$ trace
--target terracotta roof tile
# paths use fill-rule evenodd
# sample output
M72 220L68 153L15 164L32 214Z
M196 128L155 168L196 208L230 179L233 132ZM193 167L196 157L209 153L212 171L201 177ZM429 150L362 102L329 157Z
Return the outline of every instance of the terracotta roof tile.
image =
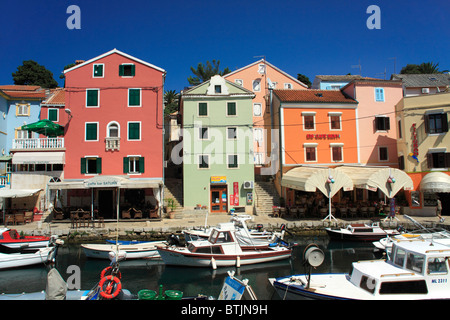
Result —
M51 94L42 104L45 105L65 105L65 92L64 88L61 88L54 90Z
M310 89L308 90L274 90L274 94L283 102L302 102L325 103L352 103L356 104L357 101L344 94L342 91L336 90L316 90Z
M17 98L15 99L24 98L37 98L42 99L46 97L46 93L44 89L43 89L39 86L17 85L1 85L0 90L5 94L11 98Z

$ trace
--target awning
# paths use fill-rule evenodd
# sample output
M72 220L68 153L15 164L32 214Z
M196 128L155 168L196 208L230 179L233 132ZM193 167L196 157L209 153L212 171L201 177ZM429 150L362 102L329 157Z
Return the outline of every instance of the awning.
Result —
M0 162L6 162L11 161L12 157L11 155L2 155L4 156L0 156Z
M48 189L77 189L100 188L110 188L119 187L122 189L134 189L157 188L164 183L161 179L130 179L125 176L104 176L100 175L88 179L82 180L72 181L50 182L48 184Z
M442 172L431 172L424 176L420 184L420 189L423 193L424 192L450 193L450 176Z
M317 167L304 166L300 167L295 167L283 175L281 183L283 187L309 192L314 192L318 189L319 190L328 197L329 195L332 197L342 188L346 191L353 190L353 183L349 176L348 176L343 172L332 168L324 167ZM329 176L333 177L334 183L327 183Z
M43 189L6 189L2 188L1 190L0 188L0 198L17 198L33 196L34 195L38 192L42 190Z
M65 164L65 152L17 152L13 154L12 161L13 164Z
M37 122L22 126L21 129L22 130L32 131L44 135L48 137L55 137L64 135L64 127L51 121L47 119L44 119Z
M349 176L353 182L354 187L375 191L378 189L382 191L387 197L392 198L402 189L409 190L413 190L413 183L411 178L403 171L398 169L385 167L348 166L341 166L335 169L343 172Z

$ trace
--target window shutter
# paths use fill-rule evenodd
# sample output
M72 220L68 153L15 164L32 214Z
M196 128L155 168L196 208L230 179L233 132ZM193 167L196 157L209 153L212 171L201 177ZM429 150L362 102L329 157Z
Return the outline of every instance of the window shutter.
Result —
M445 160L445 168L450 168L450 153L446 153L444 154Z
M207 103L199 103L199 113L198 111L199 116L207 116Z
M129 123L129 127L128 138L130 140L139 140L140 138L140 123Z
M96 173L101 174L102 172L102 160L101 158L97 158L96 161Z
M145 162L144 157L140 157L139 160L139 171L140 173L144 173L145 169Z
M442 116L442 131L444 132L448 132L448 122L447 113L443 113Z
M429 133L429 116L425 114L424 117L424 123L425 129L425 133Z
M124 74L124 65L119 65L119 76L123 76Z
M131 65L131 76L135 76L135 65Z
M129 105L132 106L139 106L140 104L140 89L129 89Z
M81 158L81 174L85 174L86 172L86 158Z
M229 102L227 105L227 115L236 115L236 103L234 102Z
M426 155L427 163L427 167L429 168L433 168L433 157L431 153L427 153Z
M87 106L98 106L98 97L99 91L97 90L87 90Z
M127 157L123 157L123 173L129 173L129 158Z
M390 119L389 117L385 117L384 120L385 131L386 130L390 130Z

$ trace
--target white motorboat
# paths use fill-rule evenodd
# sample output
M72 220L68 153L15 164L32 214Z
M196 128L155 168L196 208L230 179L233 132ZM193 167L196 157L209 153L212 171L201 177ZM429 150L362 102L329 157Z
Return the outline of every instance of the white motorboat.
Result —
M378 300L410 300L433 299L450 299L450 277L448 261L450 254L450 247L427 240L419 241L401 241L393 244L392 255L388 260L376 260L353 262L351 274L319 274L309 275L305 274L282 277L275 279L269 279L279 295L283 299L345 299Z
M248 229L247 222L253 219L250 215L233 215L228 224L228 228L234 228L236 237L237 240L244 249L256 247L263 248L267 248L268 246L279 238L283 239L284 233L283 231L274 233L263 230L255 229ZM195 229L183 230L184 237L187 242L199 240L207 240L212 232L213 227L204 227Z
M109 243L107 244L82 244L81 246L86 256L90 258L105 259L109 260L109 253L113 251L114 252L120 252L125 254L127 260L132 259L143 259L160 258L157 248L158 245L164 245L168 243L165 241L154 241L150 242L140 243L124 245L118 244L118 245Z
M14 249L18 250L23 249L30 249L48 247L51 238L46 236L22 236L14 229L4 228L0 228L0 246L10 249Z
M213 228L208 240L191 241L187 247L167 246L161 246L157 248L165 264L170 265L175 265L199 267L211 267L213 268L225 266L236 266L260 263L285 259L290 257L292 251L290 247L282 244L275 243L266 248L259 248L243 249L237 240L235 228L228 223L223 223Z
M391 236L400 234L397 230L393 229L385 229L381 228L378 222L370 224L350 224L345 228L334 229L332 228L325 228L326 232L332 240L357 241L374 241L378 240L387 236Z
M0 270L12 268L24 267L28 266L33 265L50 262L53 257L54 251L58 249L55 247L47 247L43 248L39 248L34 252L7 253L0 253Z

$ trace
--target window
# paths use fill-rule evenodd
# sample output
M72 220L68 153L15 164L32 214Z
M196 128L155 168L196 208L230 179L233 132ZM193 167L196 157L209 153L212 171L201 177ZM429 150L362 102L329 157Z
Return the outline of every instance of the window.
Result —
M387 161L389 160L388 155L388 147L379 147L378 152L379 150L379 161Z
M427 158L427 164L428 168L450 168L450 153L442 152L428 152L426 156Z
M99 89L87 89L86 92L86 106L89 107L99 107Z
M394 262L394 264L400 267L403 267L406 255L406 253L403 249L397 248L395 249L397 249L395 253Z
M215 85L214 90L215 88L215 93L222 93L222 89L221 91L222 86L220 85Z
M84 157L86 158L81 158L81 173L84 174L100 174L102 171L102 162L101 158L97 157Z
M284 83L284 89L292 89L293 87L291 83Z
M238 85L243 87L243 80L241 79L235 79L235 83Z
M119 76L126 77L131 77L135 76L135 65L133 64L123 64L119 65Z
M48 109L48 120L55 122L58 122L59 120L59 116L58 109Z
M238 155L228 155L227 158L227 166L229 169L232 168L238 168Z
M208 140L209 138L209 132L208 128L202 127L200 127L199 130L199 139L202 140Z
M341 115L337 113L329 113L330 129L333 130L341 130Z
M409 252L407 255L406 268L413 271L418 273L422 273L425 259L426 258L422 255L420 255L415 253Z
M141 138L141 126L140 128L141 123L139 122L128 122L128 140L140 140Z
M260 103L254 103L253 106L253 112L254 116L261 116L262 114L262 104Z
M123 160L123 171L125 174L128 173L136 174L137 173L144 173L145 169L145 161L144 157L136 156L130 156L128 157L124 157Z
M255 81L254 79L252 85L253 91L257 92L261 91L261 81L260 79L256 79Z
M313 114L304 114L303 117L303 122L304 130L315 130L315 125L314 121L315 115Z
M436 257L434 258L428 258L427 274L447 274L448 272L447 265L446 263L447 259L442 257Z
M104 64L93 64L93 77L95 78L99 77L100 78L104 77Z
M236 140L237 138L237 127L228 127L227 130L227 139L232 140Z
M208 169L209 167L209 155L201 154L198 158L198 168L201 169Z
M17 129L15 131L15 135L16 139L25 139L32 138L32 132L27 130L23 130Z
M227 105L227 116L236 116L237 114L236 106L236 102L228 102Z
M425 131L426 133L435 134L441 133L448 132L448 125L447 114L445 113L438 113L436 114L426 114L424 117Z
M128 106L141 106L141 89L128 89Z
M316 147L314 146L308 146L306 147L305 148L305 160L308 161L316 161Z
M17 103L16 106L16 116L29 116L30 114L30 104L21 103Z
M338 162L343 161L342 150L343 149L342 146L331 146L332 157L332 161Z
M263 74L265 73L265 65L263 64L259 64L258 67L258 73Z
M113 138L118 138L120 136L119 129L119 125L115 122L111 122L113 123L108 124L107 131L107 136Z
M198 106L198 116L208 116L208 107L207 103L199 103Z
M263 140L263 132L261 128L254 128L254 133L253 131L254 136L254 140L259 143L261 143Z
M257 165L262 165L263 163L263 153L254 153L254 164Z
M379 102L383 102L385 101L384 94L384 88L375 88L375 101Z
M98 141L98 123L85 123L85 141Z
M402 131L401 120L398 120L398 135L399 139L402 139Z
M375 118L375 122L376 130L379 131L386 131L390 130L390 121L389 117L383 116L376 116Z

